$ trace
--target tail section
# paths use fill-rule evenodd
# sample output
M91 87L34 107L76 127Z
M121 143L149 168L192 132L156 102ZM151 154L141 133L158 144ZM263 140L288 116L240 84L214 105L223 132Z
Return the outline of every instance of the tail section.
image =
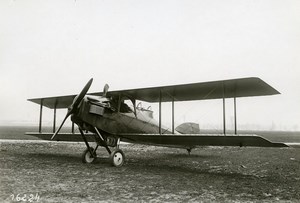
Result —
M181 125L177 126L175 130L182 134L200 134L200 129L199 124L190 122L186 122L188 123L182 123Z

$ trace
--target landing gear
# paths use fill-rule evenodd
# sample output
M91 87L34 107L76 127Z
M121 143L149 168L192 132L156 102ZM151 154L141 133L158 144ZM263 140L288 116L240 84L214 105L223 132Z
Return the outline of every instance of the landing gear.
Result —
M192 149L192 148L187 148L187 151L190 156Z
M83 152L82 157L82 162L85 163L89 163L89 164L94 162L96 160L97 154L96 156L96 152L91 146L90 149L87 149ZM92 155L91 153L92 151Z
M110 160L113 166L117 167L121 167L124 164L125 158L123 151L119 149L118 149L114 151L110 154Z
M112 151L110 149L107 143L107 142L100 133L96 127L94 127L96 133L96 137L98 134L98 136L96 140L97 145L95 150L91 147L90 147L88 142L86 138L84 133L80 127L79 130L85 143L87 147L87 148L83 153L82 158L82 162L85 163L92 163L96 160L97 154L96 156L96 151L98 147L98 146L102 146L106 149L110 156L110 161L112 165L116 167L120 167L124 164L125 158L123 151L119 149L119 138L116 142L116 150Z

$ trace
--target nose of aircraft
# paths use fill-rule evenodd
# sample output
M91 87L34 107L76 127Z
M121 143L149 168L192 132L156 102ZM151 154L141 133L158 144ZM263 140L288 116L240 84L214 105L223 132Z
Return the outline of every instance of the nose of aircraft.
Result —
M68 111L63 121L59 127L56 131L51 138L52 141L57 135L61 129L66 120L69 116L75 112L79 105L82 100L88 91L93 81L93 79L92 77L84 87L80 93L74 98L73 102L69 108L68 107Z

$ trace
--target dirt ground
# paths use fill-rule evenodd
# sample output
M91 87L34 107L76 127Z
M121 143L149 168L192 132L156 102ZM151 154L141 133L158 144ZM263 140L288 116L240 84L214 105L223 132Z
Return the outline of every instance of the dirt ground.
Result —
M181 202L300 202L300 148L247 148L225 147L206 147L193 150L190 156L185 150L139 145L121 145L126 157L126 164L120 168L115 168L110 165L106 151L98 149L98 158L95 164L82 164L81 159L81 154L85 147L84 143L71 143L28 141L0 141L0 202L17 202L17 200L12 201L13 196L26 197L38 194L38 202Z

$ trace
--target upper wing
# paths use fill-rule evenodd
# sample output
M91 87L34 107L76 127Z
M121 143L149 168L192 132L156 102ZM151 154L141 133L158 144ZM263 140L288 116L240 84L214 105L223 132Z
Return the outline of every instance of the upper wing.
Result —
M45 106L51 109L58 108L56 109L63 108L68 108L72 103L76 95L70 95L68 96L47 97L43 98L28 99L28 101L34 102L34 103Z
M272 87L259 78L250 78L246 78L227 80L197 83L155 87L135 89L114 91L109 91L106 96L114 96L125 95L131 98L148 102L159 102L161 97L161 102L169 102L173 100L177 101L181 101L200 100L226 98L241 97L258 96L280 94L277 90ZM67 96L53 97L43 98L29 99L29 101L45 106L52 109L55 108L67 108L71 104L73 100L76 95L71 95ZM90 94L93 95L103 95L102 91Z
M274 147L288 147L288 145L281 143L274 143L262 137L255 135L213 135L209 134L205 135L200 135L192 134L186 135L162 134L164 135L156 134L121 134L120 136L122 141L133 143L137 143L155 145L161 146L182 147L186 148L186 147L209 146L238 146L243 147L241 146Z
M217 81L177 85L156 87L137 89L117 91L113 91L108 93L110 95L116 95L120 93L127 95L138 100L150 102L160 102L160 90L162 94L161 102L169 102L173 100L178 101L202 100L213 99L240 97L258 96L280 94L279 92L259 78L240 78L242 79L237 79Z

